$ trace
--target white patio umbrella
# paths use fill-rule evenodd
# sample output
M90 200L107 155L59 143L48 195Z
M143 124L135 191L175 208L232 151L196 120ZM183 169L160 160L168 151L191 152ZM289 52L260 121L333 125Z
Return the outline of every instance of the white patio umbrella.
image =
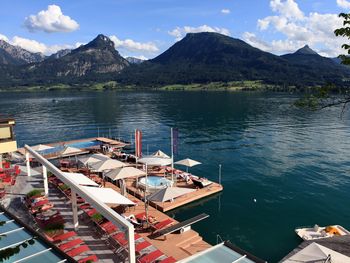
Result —
M328 262L337 263L350 262L350 258L340 253L328 248L314 242L309 245L292 256L282 262L282 263L286 263L305 262L305 263L312 262Z
M91 154L93 155L85 156L78 158L78 161L84 165L86 166L91 164L94 163L110 159L108 156L101 154Z
M159 150L153 154L151 155L155 157L168 158L170 159L170 156L169 156L160 150Z
M135 205L135 203L130 200L114 190L110 188L100 188L85 186L81 186L84 190L88 192L88 194L94 198L95 198L106 204L113 205Z
M176 162L174 163L177 164L186 166L186 170L188 173L188 167L193 167L193 166L201 164L202 163L197 161L187 158Z
M183 195L196 191L195 189L184 188L176 187L168 187L161 189L153 193L147 197L147 200L151 201L160 202L165 202L176 198Z
M141 176L145 176L146 174L144 171L137 169L133 167L123 167L115 169L109 171L105 173L105 177L106 176L115 181L116 180L128 178L133 177Z
M92 180L87 177L83 174L79 173L71 173L63 172L63 175L68 178L74 182L79 185L86 186L94 186L99 187L99 185Z
M147 164L149 166L163 166L170 165L172 163L172 159L171 158L167 158L151 156L146 156L148 157L144 157L137 160L138 163Z

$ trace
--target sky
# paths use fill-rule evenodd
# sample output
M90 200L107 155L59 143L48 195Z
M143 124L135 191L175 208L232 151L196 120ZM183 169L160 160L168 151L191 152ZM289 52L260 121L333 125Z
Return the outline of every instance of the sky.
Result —
M194 0L59 0L55 1L39 0L2 0L0 10L0 38L14 45L19 46L32 52L41 52L48 55L65 48L75 48L90 41L99 34L103 34L111 38L117 49L124 57L131 56L146 59L155 57L183 38L188 32L218 32L236 38L242 39L253 46L278 55L293 52L307 44L323 56L335 57L342 53L341 46L347 40L334 36L333 30L342 26L342 21L337 15L342 12L350 12L350 0Z

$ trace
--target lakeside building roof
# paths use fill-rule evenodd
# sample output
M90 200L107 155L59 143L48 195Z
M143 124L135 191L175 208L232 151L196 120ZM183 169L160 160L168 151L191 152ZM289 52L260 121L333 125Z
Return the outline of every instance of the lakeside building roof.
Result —
M178 263L189 263L187 262L196 263L214 263L218 262L223 263L233 263L231 262L240 263L266 263L266 261L260 259L241 249L226 241L210 248L206 250L192 256L182 260Z

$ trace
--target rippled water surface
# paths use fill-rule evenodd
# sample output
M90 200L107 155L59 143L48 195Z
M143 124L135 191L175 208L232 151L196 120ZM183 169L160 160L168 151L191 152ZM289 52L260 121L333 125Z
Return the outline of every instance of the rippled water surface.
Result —
M0 94L0 113L13 116L17 120L16 132L19 145L52 142L93 136L102 135L120 136L129 141L134 128L142 129L144 136L143 153L161 150L170 153L170 127L178 127L180 136L179 154L176 159L190 157L204 163L189 170L193 173L218 181L218 165L222 164L222 182L224 186L223 193L176 210L169 213L181 221L202 212L208 213L211 217L193 226L208 242L215 244L217 234L260 257L271 262L276 262L301 242L293 231L296 226L313 225L339 224L350 229L350 168L349 117L348 112L340 119L340 109L334 108L317 112L309 112L294 108L292 104L296 97L287 94L204 92L151 92L53 93ZM52 99L57 99L58 103L53 103Z

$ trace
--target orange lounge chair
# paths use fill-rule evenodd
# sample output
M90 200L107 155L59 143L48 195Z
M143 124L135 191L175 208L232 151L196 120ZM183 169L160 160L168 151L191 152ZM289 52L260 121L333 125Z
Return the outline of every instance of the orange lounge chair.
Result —
M76 239L75 239L67 242L58 246L60 250L65 251L66 251L84 243L80 238Z
M61 242L77 235L76 232L72 231L68 231L70 232L67 232L63 234L56 236L53 237L53 242Z
M92 255L90 256L89 256L85 258L78 260L78 263L94 262L97 262L99 260L96 255Z
M153 262L160 257L164 255L160 250L155 250L144 256L143 256L139 259L138 260L139 263L149 263Z
M66 252L65 253L71 257L74 257L79 255L87 251L90 251L90 249L87 245L83 245Z

